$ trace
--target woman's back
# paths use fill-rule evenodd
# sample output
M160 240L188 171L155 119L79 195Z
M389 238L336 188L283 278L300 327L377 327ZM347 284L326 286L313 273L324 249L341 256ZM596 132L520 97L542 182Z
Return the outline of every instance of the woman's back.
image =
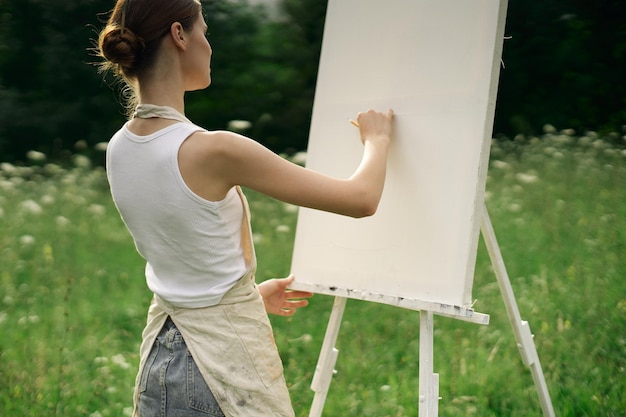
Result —
M202 129L192 124L176 123L147 136L134 135L125 125L111 140L107 154L107 172L114 201L126 225L134 238L138 251L147 260L146 279L151 290L172 304L188 307L205 307L217 303L225 292L242 276L246 268L241 248L242 202L236 189L232 188L222 201L208 201L195 194L185 183L180 172L178 154L181 144L192 134Z

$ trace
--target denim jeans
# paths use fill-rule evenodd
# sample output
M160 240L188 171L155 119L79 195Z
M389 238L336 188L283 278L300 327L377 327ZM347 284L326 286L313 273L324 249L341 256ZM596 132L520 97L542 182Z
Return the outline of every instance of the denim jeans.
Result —
M172 321L168 318L157 338L152 348L142 372L140 383L139 412L139 417L225 417L213 395L200 373L180 333Z

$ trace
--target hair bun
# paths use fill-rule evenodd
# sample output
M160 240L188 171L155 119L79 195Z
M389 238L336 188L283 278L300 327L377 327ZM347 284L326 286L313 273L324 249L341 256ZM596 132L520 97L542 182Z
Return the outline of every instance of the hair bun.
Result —
M127 28L123 29L118 26L116 26L102 32L99 42L101 54L109 61L120 66L125 69L132 70L140 54L145 46L145 42L131 31Z

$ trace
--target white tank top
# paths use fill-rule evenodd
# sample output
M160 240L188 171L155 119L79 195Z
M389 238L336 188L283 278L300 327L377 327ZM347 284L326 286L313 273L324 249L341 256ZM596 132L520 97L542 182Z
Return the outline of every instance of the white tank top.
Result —
M189 123L177 123L147 136L134 135L125 125L112 137L107 150L107 172L113 200L126 226L134 239L137 250L146 261L146 280L151 291L175 306L191 308L207 307L218 304L222 296L247 272L241 242L243 211L242 201L235 187L231 189L223 200L215 202L205 200L190 190L183 180L178 163L178 152L181 144L193 133L204 129Z

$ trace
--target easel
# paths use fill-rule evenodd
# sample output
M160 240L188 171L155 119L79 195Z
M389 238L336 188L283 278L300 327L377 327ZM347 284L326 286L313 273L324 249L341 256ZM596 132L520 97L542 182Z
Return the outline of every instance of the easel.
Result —
M504 263L486 207L483 203L483 212L481 218L481 231L498 283L523 363L529 367L536 387L544 417L555 417L551 401L530 328L527 321L522 320ZM408 304L389 299L380 301L391 304L420 311L419 394L419 417L436 417L438 413L439 389L439 375L433 372L433 356L434 336L433 315L438 314L480 324L488 324L489 316L484 314L474 312L470 309L444 305L435 303L425 303L414 300ZM315 394L309 417L321 417L338 355L338 351L335 346L348 297L342 295L336 295L311 387ZM355 298L352 292L350 297Z

